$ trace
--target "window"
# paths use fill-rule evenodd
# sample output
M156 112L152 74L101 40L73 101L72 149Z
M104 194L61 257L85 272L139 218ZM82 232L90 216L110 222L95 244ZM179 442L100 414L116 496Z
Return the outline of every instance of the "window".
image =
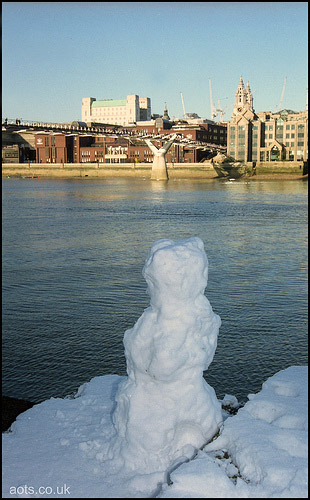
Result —
M244 161L245 157L245 155L244 151L239 151L238 149L238 154L237 159L243 161Z
M303 151L301 150L297 150L297 160L302 160L303 155Z

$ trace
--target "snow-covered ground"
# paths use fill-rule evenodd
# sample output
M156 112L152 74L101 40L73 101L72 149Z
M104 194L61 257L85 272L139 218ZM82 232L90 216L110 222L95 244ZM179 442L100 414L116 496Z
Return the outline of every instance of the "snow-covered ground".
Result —
M49 399L19 415L10 432L3 433L3 487L2 494L4 498L28 497L135 498L151 497L166 498L308 498L307 477L307 389L308 367L293 366L276 374L265 382L261 392L253 396L237 414L226 418L220 436L198 452L194 458L176 468L170 467L166 473L141 474L136 470L131 473L123 472L101 460L103 451L109 444L115 432L111 417L115 404L115 396L119 383L125 378L114 375L96 377L81 387L74 399Z
M258 498L308 498L308 457L307 390L308 370L307 366L293 366L277 373L266 381L258 394L248 396L249 401L233 416L226 419L220 436L200 450L194 460L182 465L172 473L170 478L173 484L163 486L160 498L241 498L245 497Z
M128 376L109 375L96 377L81 386L74 398L53 398L36 405L17 417L9 431L3 434L3 497L142 498L232 498L239 497L266 498L279 497L307 498L307 366L293 366L274 375L263 384L261 392L247 396L249 400L241 409L233 395L226 395L221 405L212 389L203 378L203 372L213 360L221 320L214 312L204 293L208 276L208 262L201 239L194 237L179 242L160 240L152 246L143 269L150 297L150 304L131 330L125 331L124 342Z

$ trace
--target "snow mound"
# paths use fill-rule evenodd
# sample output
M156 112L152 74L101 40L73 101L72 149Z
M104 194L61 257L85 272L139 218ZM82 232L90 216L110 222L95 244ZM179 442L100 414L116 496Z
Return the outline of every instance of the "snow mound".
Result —
M251 400L233 416L226 419L220 436L197 453L192 460L162 472L143 474L136 470L131 472L115 468L113 464L102 460L107 448L115 436L112 416L115 406L115 396L119 386L126 378L115 375L96 377L81 387L74 399L53 398L33 407L17 417L9 432L3 433L3 471L2 498L34 497L39 498L55 497L88 498L281 498L308 498L307 479L308 464L306 455L307 433L307 367L292 367L271 377L260 393L251 396ZM274 382L298 389L298 396L279 396L278 403L285 412L271 423L264 419L253 417L246 405L256 403L258 407L261 401L275 401ZM288 422L288 426L282 427L283 423Z
M303 366L293 366L276 374L265 382L260 393L248 396L250 400L238 411L237 415L226 419L220 436L207 446L189 463L181 466L171 474L170 485L164 485L160 498L196 498L199 489L201 498L308 498L308 471L307 456L308 452L307 397L307 388L308 368Z

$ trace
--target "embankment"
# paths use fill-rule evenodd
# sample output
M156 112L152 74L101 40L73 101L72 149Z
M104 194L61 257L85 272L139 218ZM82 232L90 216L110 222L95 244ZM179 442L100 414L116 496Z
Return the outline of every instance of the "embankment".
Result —
M307 178L308 172L308 166L307 162L299 161L294 162L292 161L278 161L280 162L262 163L257 163L255 169L255 175L250 178L255 180L255 176L257 179L284 178Z
M141 163L135 164L131 163L121 164L77 164L39 164L32 163L28 164L2 164L2 176L40 177L77 178L83 178L87 177L92 178L124 177L151 178L152 163ZM216 178L217 174L211 165L199 164L193 164L184 166L184 164L168 164L168 170L169 178Z
M83 163L77 164L60 164L12 163L4 163L2 166L2 177L31 177L74 178L104 178L115 177L150 178L152 166L150 163L140 163L136 164L132 163L120 164L87 164ZM255 170L255 175L251 176L250 179L276 178L286 179L305 178L307 173L302 162L273 162L270 164L257 164ZM167 164L168 174L170 179L212 179L219 178L211 163L205 162L206 163L181 164Z

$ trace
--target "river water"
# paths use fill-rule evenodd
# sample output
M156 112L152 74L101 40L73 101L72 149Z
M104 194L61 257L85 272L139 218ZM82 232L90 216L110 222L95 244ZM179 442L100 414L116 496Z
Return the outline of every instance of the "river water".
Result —
M147 252L154 241L161 238L176 240L198 235L204 242L209 262L209 281L205 292L215 312L221 316L222 324L214 359L204 376L220 398L232 393L243 403L248 394L259 390L266 378L291 365L307 365L307 281L308 271L307 182L299 180L283 181L174 180L159 182L142 179L111 179L103 180L81 179L12 179L3 179L3 239L2 243L3 273L3 394L36 402L53 397L62 397L74 393L80 385L95 376L113 373L126 375L126 365L122 341L125 330L132 327L149 303L142 271Z

